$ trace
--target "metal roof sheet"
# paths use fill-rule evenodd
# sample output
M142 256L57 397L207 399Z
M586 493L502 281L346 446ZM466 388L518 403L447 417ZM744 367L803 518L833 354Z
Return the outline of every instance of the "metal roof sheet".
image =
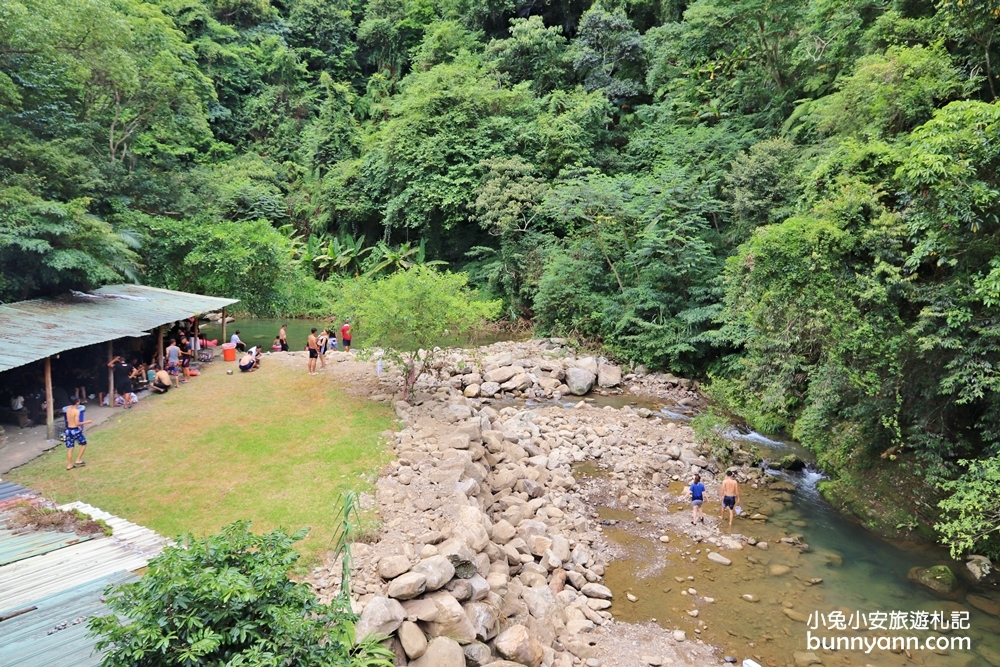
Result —
M91 539L91 535L78 535L74 532L66 532L50 530L42 531L18 532L3 527L0 531L0 566L42 554ZM6 519L5 515L0 515L0 525L4 524Z
M40 299L0 305L0 372L36 361L64 351L126 337L143 337L150 329L185 318L216 310L238 302L234 299L213 297L136 285L117 285L103 287L88 294L76 292L60 298Z
M11 482L0 482L0 506L7 504L7 501L15 501L22 498L38 495L38 492L32 490Z
M86 618L107 613L107 607L102 601L102 593L107 586L137 580L136 576L127 572L117 572L42 598L30 600L23 608L36 607L36 609L0 623L0 665L16 665L20 667L39 667L55 665L62 667L89 667L99 665L101 656L94 652L95 639L88 636Z
M111 537L98 536L90 540L0 566L0 615L23 607L34 599L55 593L119 571L133 571L146 566L148 560L158 554L169 541L151 530L124 520L82 503L71 503L59 509L77 509L93 517L105 520L115 531Z

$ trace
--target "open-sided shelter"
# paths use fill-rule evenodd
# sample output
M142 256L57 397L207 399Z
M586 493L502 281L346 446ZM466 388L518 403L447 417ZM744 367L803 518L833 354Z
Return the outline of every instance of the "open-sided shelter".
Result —
M107 342L110 362L113 341L127 337L140 338L155 333L158 337L158 350L163 351L163 326L184 319L219 310L223 311L223 340L225 336L225 308L238 300L135 285L114 285L87 292L75 292L62 297L32 300L0 305L0 372L41 360L45 361L45 378L48 438L54 437L54 418L50 359L61 352ZM113 378L109 368L109 385L113 391Z

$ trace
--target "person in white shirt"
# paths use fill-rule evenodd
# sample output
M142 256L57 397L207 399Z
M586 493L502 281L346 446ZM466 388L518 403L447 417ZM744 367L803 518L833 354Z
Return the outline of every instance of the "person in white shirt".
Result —
M246 344L239 338L240 330L236 330L234 334L231 336L230 343L235 346L237 350L241 351L246 351Z

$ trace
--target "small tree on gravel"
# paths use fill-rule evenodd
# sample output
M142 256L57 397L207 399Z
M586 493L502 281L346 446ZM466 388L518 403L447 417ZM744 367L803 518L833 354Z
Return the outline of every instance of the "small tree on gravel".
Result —
M381 637L370 637L355 645L354 624L357 618L351 611L346 586L331 606L319 603L308 584L292 582L287 575L299 557L292 544L305 536L307 529L291 535L280 529L259 536L250 531L250 522L237 522L223 528L219 534L199 539L188 536L149 562L149 570L138 582L112 587L106 592L112 614L90 619L88 628L99 637L96 650L104 652L102 667L275 667L291 665L302 667L392 667L392 653L377 643ZM338 540L334 548L346 556L346 540Z
M485 321L498 315L501 302L480 300L476 291L468 287L466 274L437 271L427 266L417 266L378 280L359 280L345 285L341 312L353 313L356 326L368 349L381 348L383 357L401 370L404 380L404 400L410 400L412 388L421 374L440 354L440 346L449 338L460 339L481 327Z

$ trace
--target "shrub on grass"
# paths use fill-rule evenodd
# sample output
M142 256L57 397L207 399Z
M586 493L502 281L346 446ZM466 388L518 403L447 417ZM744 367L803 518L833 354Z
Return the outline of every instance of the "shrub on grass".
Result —
M188 536L149 562L149 570L139 581L110 588L107 594L111 614L90 619L90 631L98 635L97 650L105 652L102 667L214 667L233 666L274 667L290 665L301 667L390 667L392 654L372 638L355 645L353 629L357 618L350 610L347 587L330 606L319 603L308 584L290 581L287 574L299 557L292 544L306 536L307 528L292 534L280 529L260 535L252 534L249 522L237 522L224 527L219 534L199 539ZM346 556L346 540L337 541Z

